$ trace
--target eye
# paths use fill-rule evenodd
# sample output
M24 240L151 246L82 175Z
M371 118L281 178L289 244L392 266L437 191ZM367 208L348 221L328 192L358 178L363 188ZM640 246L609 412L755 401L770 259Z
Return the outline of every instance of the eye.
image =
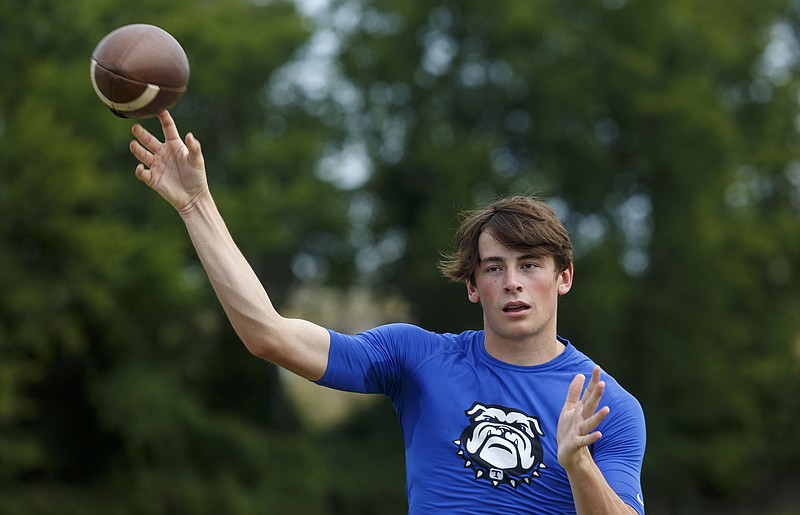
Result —
M538 262L527 262L522 265L523 270L524 269L534 269L539 267L539 266Z
M530 434L530 430L528 425L524 423L520 422L518 422L513 424L513 427L524 433L529 434Z

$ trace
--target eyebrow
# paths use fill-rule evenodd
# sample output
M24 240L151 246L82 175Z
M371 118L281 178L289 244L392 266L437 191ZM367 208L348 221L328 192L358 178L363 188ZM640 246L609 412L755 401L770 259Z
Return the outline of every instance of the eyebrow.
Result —
M483 265L487 263L505 263L506 259L502 257L498 256L491 256L479 259L479 264ZM533 260L542 259L546 256L543 254L535 254L527 253L519 256L513 259L520 261L527 260Z

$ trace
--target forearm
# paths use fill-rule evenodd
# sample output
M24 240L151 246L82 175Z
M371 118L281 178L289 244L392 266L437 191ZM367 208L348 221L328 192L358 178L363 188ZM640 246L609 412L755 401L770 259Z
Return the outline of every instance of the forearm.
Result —
M154 190L178 210L187 228L190 237L212 285L232 325L250 352L311 380L320 379L326 370L330 340L329 333L324 328L304 320L282 318L275 309L260 281L234 242L208 190L204 161L199 140L187 133L184 144L170 114L165 110L158 115L165 138L163 143L137 123L131 129L136 140L131 142L130 149L139 162L136 168L136 177Z
M207 194L188 208L180 212L191 240L213 288L234 328L247 347L254 353L259 340L264 339L269 331L270 321L275 321L279 316L258 278L232 238L211 196Z
M572 490L576 511L580 515L629 515L637 513L635 509L623 502L620 498L611 488L600 470L586 450L587 457L566 471Z
M326 370L329 336L326 330L308 321L284 318L277 312L259 279L233 240L210 194L206 194L190 206L180 212L193 244L219 300L234 329L250 352L310 380L320 379Z

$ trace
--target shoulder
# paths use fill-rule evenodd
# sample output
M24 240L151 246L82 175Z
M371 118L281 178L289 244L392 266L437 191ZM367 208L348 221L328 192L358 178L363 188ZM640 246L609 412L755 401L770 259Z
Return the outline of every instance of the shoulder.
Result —
M610 410L608 415L598 428L605 435L598 443L600 448L615 441L626 446L641 458L646 443L646 423L643 409L638 399L621 385L614 377L603 371L601 378L607 385L599 404L608 406Z
M437 333L409 323L393 323L376 327L359 333L355 335L345 335L334 331L330 331L332 339L338 343L353 342L404 352L413 351L433 351L452 350L468 347L480 331L466 331L458 334L448 333Z
M432 362L438 357L457 354L465 354L473 341L469 333L455 334L441 334L429 331L412 324L396 323L380 326L352 335L329 330L331 341L327 371L320 384L340 389L389 393L395 397L407 381L422 364Z
M644 427L644 416L642 407L637 398L632 394L612 375L601 366L601 380L605 382L606 387L601 400L601 405L607 405L612 409L607 420L612 421L622 419L627 419L629 423L638 426ZM569 358L568 356L569 366L572 370L573 374L582 373L588 378L594 368L597 364L585 354L576 348L569 342L564 340L568 346Z

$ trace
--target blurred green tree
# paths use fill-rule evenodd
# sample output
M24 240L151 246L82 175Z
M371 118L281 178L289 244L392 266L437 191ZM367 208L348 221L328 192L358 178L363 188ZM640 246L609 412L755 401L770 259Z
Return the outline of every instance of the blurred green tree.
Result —
M256 361L243 350L214 299L178 219L167 205L134 180L134 162L127 149L132 122L113 117L93 94L88 77L88 61L95 44L110 30L128 23L152 23L167 29L184 45L193 68L189 91L173 112L179 125L185 122L203 142L219 202L235 232L249 234L242 247L279 302L294 280L291 258L315 246L313 241L343 233L346 226L346 196L313 175L314 163L333 129L315 122L315 116L289 104L277 106L266 94L271 75L301 50L309 34L291 3L234 1L218 4L187 1L126 4L111 0L60 2L11 0L0 5L0 245L0 437L0 512L7 513L298 513L321 512L326 488L319 456L282 392L276 368ZM339 247L331 251L331 263L346 257L347 249Z
M762 496L788 475L797 479L800 447L792 436L800 427L794 391L800 386L800 357L796 346L800 332L800 214L796 118L798 76L797 4L791 1L700 3L688 1L442 1L431 3L340 0L322 18L342 33L340 60L343 75L359 93L348 138L361 144L372 171L358 198L363 205L361 262L380 287L395 289L411 300L419 322L429 328L452 331L480 325L480 313L465 302L463 287L444 285L433 265L441 251L449 248L456 221L452 213L507 193L531 193L549 197L573 235L576 246L576 284L562 304L560 331L597 359L641 399L650 425L645 481L650 504L683 513L700 510L702 498L735 504L750 496Z

